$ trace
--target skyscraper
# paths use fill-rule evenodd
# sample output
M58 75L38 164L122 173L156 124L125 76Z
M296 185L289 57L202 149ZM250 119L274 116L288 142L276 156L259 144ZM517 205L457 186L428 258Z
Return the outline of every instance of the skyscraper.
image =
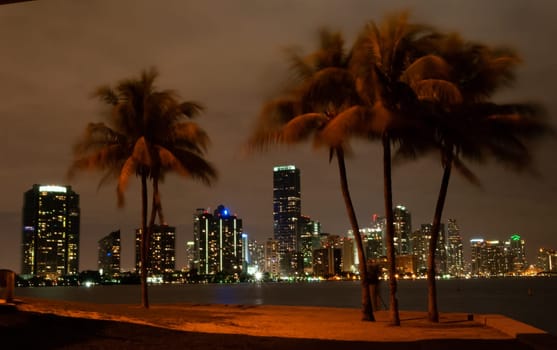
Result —
M394 209L394 237L395 255L406 255L411 254L410 239L410 235L412 231L411 219L411 215L407 208L401 205L397 205Z
M516 274L520 273L528 267L525 251L525 241L521 236L517 234L512 234L510 239L505 242L507 253L507 263L509 272L515 273Z
M230 210L223 205L219 205L212 215L204 209L198 209L194 215L194 254L195 252L194 265L200 275L213 275L220 272L230 275L242 273L243 261L243 251L242 246L243 240L242 233L242 220L231 214Z
M281 273L289 274L297 270L298 261L297 257L298 237L296 237L296 224L298 219L301 215L301 199L300 170L291 165L273 167L273 216L274 238L278 243L278 253Z
M30 277L35 276L48 278L53 280L65 275L77 275L79 271L79 243L80 221L79 195L72 191L71 186L42 185L34 184L32 188L24 193L22 243L22 275Z
M152 229L149 246L149 254L147 267L149 274L159 275L159 276L165 273L172 273L175 269L175 227L166 225L154 225ZM140 265L141 229L136 229L136 243L135 247L136 251L136 270L140 271Z
M463 244L462 239L460 234L460 230L455 219L448 219L447 233L448 237L447 244L447 265L448 273L453 276L460 277L464 276L465 272L464 258L463 249Z
M120 257L121 247L120 230L117 230L100 239L98 243L98 268L102 276L111 279L119 276L120 272Z

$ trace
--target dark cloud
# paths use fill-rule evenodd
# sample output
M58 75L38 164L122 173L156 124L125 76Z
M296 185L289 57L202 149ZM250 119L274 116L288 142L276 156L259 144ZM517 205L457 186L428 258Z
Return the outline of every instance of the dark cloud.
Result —
M208 107L199 123L208 130L213 142L209 156L220 172L220 179L212 189L171 175L161 188L168 221L178 227L178 267L183 265L183 243L192 237L191 220L194 209L225 204L244 220L245 229L253 238L266 239L272 235L272 167L278 164L294 164L302 169L302 212L320 221L326 232L344 234L349 227L339 189L336 165L328 163L326 152L302 145L247 157L242 155L242 147L262 101L280 86L287 72L283 49L296 44L308 52L314 46L317 29L325 25L343 31L350 42L366 21L379 19L386 13L403 8L412 10L414 19L428 22L448 31L457 31L467 38L516 48L524 59L515 88L501 93L500 100L534 100L542 102L553 117L557 111L553 82L557 79L552 42L557 32L553 14L557 5L552 1L419 1L310 0L164 1L82 1L30 2L0 6L0 116L4 124L0 131L1 177L4 188L0 203L0 224L3 230L0 243L0 266L19 270L22 195L35 183L69 184L81 195L82 216L81 269L96 269L96 241L118 227L123 231L124 267L133 266L133 231L139 221L138 183L130 183L126 208L117 210L114 185L97 190L100 174L85 174L68 183L64 175L71 158L71 147L88 122L101 119L101 105L89 97L94 88L136 75L143 69L153 65L161 71L159 86L176 90L183 99L200 101ZM557 240L552 223L556 189L553 179L556 168L553 152L555 142L545 142L538 153L540 178L518 176L495 166L474 166L483 182L483 189L473 187L456 175L451 181L445 215L459 220L465 240L477 236L502 239L517 231L526 237L530 262L534 261L534 250L541 246L557 247ZM412 211L414 228L431 220L441 172L436 158L401 165L394 170L395 202L406 205ZM372 214L383 211L381 155L379 145L356 143L353 156L348 162L349 179L359 220L362 226L368 225Z

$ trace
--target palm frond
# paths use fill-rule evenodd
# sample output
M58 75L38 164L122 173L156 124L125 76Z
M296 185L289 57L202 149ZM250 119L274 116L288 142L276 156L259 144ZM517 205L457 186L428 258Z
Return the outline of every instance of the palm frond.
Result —
M325 126L329 119L327 116L321 113L307 113L295 117L291 120L282 128L281 135L281 142L288 143L297 143L306 140L320 131Z
M474 185L481 188L483 186L482 185L479 179L458 157L454 157L453 162L453 163L455 170L469 182Z
M137 173L138 164L134 157L129 157L122 166L119 173L117 189L117 199L118 207L123 207L125 203L125 198L124 194L129 182L129 178L133 175Z

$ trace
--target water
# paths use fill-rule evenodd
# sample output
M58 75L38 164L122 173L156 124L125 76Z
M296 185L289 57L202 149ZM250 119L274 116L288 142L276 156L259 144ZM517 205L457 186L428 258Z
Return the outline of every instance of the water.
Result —
M557 336L557 277L528 278L475 279L465 280L441 280L437 282L438 294L438 304L440 312L458 312L484 314L501 314L531 325L553 334ZM150 302L155 303L235 304L254 305L265 305L321 306L355 308L360 308L360 282L336 282L225 284L208 284L162 285L150 286ZM99 303L140 304L140 285L121 285L114 286L16 288L16 296ZM401 280L398 284L398 295L400 310L427 311L427 285L425 280ZM380 284L382 301L388 303L388 284Z

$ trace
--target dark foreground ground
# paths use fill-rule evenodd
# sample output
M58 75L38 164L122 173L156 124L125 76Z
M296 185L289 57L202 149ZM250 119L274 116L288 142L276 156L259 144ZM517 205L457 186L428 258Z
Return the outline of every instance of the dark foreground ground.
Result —
M348 349L352 350L367 349L441 349L492 350L497 349L516 350L535 349L516 339L438 339L400 342L346 341L255 336L232 334L204 333L173 330L145 325L112 321L78 318L23 311L14 308L2 307L0 311L0 327L1 349L168 349L295 349L318 349L322 350L333 349Z

